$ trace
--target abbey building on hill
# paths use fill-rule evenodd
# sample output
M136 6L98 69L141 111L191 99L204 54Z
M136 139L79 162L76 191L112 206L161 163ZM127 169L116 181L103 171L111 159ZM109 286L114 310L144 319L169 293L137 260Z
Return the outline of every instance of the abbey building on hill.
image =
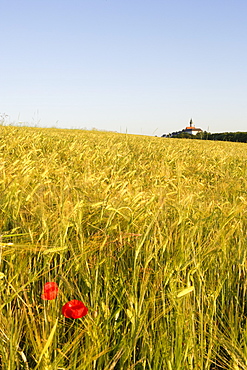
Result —
M198 133L203 132L203 130L199 128L196 128L191 118L189 125L184 129L180 131L176 132L172 132L172 133L167 135L167 134L162 135L162 137L174 137L181 134L185 134L196 135Z
M191 118L190 122L190 126L185 128L185 129L182 130L182 133L186 133L190 134L195 135L200 132L202 132L202 129L198 128L195 127Z

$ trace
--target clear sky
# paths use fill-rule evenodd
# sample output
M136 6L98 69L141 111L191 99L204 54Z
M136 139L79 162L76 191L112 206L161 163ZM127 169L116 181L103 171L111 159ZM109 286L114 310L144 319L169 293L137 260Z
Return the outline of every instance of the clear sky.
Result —
M185 128L192 117L196 127L212 132L233 131L247 131L247 0L0 0L0 51L0 113L8 114L8 122L13 123L23 122L44 127L83 128L162 136L160 135Z

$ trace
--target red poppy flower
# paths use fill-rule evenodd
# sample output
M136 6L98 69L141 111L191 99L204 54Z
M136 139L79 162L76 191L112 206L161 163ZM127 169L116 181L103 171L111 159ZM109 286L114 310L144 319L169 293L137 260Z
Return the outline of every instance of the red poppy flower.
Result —
M62 313L65 317L74 319L81 318L87 314L88 313L88 309L81 301L77 300L72 300L68 302L62 307Z
M44 292L41 296L42 299L47 300L52 300L56 298L58 294L58 289L59 291L58 285L54 282L47 282L44 286Z

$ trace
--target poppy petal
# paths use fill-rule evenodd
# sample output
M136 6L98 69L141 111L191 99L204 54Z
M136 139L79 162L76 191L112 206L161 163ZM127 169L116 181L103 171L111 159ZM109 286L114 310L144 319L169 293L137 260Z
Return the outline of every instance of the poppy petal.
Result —
M47 300L52 300L56 298L58 294L59 289L57 284L54 282L47 282L44 286L43 292L44 292L41 296L42 299Z
M74 319L81 318L84 316L88 313L88 309L81 301L77 300L72 300L68 302L62 307L62 313L65 317Z

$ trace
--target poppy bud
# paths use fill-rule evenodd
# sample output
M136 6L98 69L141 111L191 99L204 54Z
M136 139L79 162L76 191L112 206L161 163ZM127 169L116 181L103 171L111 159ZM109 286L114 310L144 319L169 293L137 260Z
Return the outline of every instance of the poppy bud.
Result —
M65 317L74 319L81 318L87 314L88 313L88 309L81 301L77 300L72 300L68 302L62 307L62 313Z
M58 285L54 282L47 282L44 286L44 292L41 296L42 299L47 300L52 300L56 298L58 294L58 289L59 291Z

